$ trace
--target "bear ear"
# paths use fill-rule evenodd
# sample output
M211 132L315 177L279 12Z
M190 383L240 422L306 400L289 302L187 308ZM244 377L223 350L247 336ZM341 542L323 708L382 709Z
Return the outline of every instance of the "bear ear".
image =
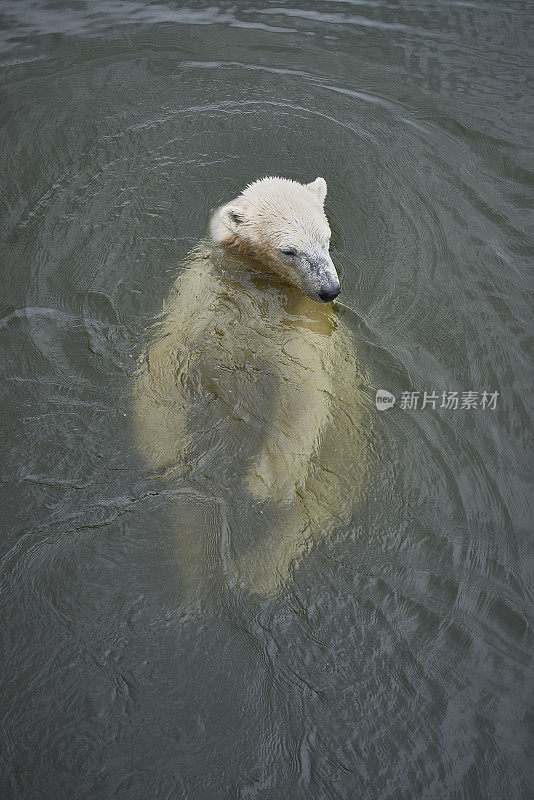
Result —
M225 206L221 210L221 218L225 225L231 230L235 232L243 221L245 217L245 212L243 207L235 204L230 204Z
M323 177L318 177L312 182L305 185L305 188L314 193L317 197L320 203L323 204L327 193L327 186L326 182Z

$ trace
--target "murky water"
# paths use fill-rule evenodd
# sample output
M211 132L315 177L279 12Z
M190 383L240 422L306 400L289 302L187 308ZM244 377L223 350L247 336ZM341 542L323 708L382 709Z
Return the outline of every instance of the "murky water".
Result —
M2 720L1 775L3 798L370 798L522 798L533 794L532 601L532 166L532 4L337 1L247 3L12 2L0 5L3 264L0 334L2 353ZM274 173L304 181L325 176L334 261L342 277L340 304L328 317L354 345L354 360L343 376L359 393L357 452L343 438L344 463L366 464L348 489L352 511L323 529L275 594L251 592L234 577L232 561L279 522L274 510L244 491L246 468L263 432L249 423L246 441L239 426L254 407L269 425L273 379L261 363L222 376L207 358L190 422L198 441L193 470L154 473L134 431L137 364L184 260L204 235L209 212L257 177ZM476 408L442 408L442 392L478 392ZM395 407L381 412L373 405L378 388L396 395ZM418 408L403 408L402 392L419 392ZM231 412L220 385L239 394ZM434 402L421 409L424 391L438 395ZM193 563L197 540L205 561ZM317 509L335 510L326 496ZM279 288L261 286L273 298Z

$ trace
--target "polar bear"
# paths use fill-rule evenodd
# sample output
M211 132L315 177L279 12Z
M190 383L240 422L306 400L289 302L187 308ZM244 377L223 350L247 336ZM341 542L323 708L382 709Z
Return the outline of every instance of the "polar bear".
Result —
M269 176L251 183L235 200L218 208L211 217L208 236L189 254L142 355L136 377L132 420L135 439L151 469L162 477L183 476L202 493L213 493L230 508L245 502L240 525L258 513L265 514L266 530L252 542L243 543L233 562L233 575L253 592L273 597L287 581L299 558L313 542L351 519L356 501L363 491L369 426L367 380L357 360L351 334L332 302L340 290L340 282L329 252L330 228L323 208L328 186L321 176L309 184ZM198 560L198 546L191 540L182 560ZM189 571L199 580L199 569Z

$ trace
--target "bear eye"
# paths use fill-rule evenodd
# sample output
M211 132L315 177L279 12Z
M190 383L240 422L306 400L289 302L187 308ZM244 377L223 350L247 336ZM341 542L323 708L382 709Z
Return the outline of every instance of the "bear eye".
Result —
M287 256L294 257L298 255L298 253L296 249L292 247L283 247L281 248L280 249L281 253Z

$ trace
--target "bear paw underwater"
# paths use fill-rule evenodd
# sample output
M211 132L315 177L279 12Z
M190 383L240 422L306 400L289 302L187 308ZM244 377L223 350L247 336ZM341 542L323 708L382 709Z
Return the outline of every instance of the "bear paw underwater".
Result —
M351 518L355 504L363 491L369 428L367 382L356 357L351 333L328 302L340 292L339 278L329 253L330 229L323 208L327 185L321 177L306 185L288 179L268 177L250 184L235 200L216 209L210 221L209 236L189 254L144 352L136 377L132 419L134 438L152 470L167 476L186 476L189 484L224 506L231 537L238 576L252 592L273 596L286 583L294 565L313 543ZM203 583L198 554L206 544L180 534L178 521L177 537L185 544L180 559L186 576L190 562L197 564L189 582ZM206 570L213 560L206 552ZM239 541L245 530L248 540Z

